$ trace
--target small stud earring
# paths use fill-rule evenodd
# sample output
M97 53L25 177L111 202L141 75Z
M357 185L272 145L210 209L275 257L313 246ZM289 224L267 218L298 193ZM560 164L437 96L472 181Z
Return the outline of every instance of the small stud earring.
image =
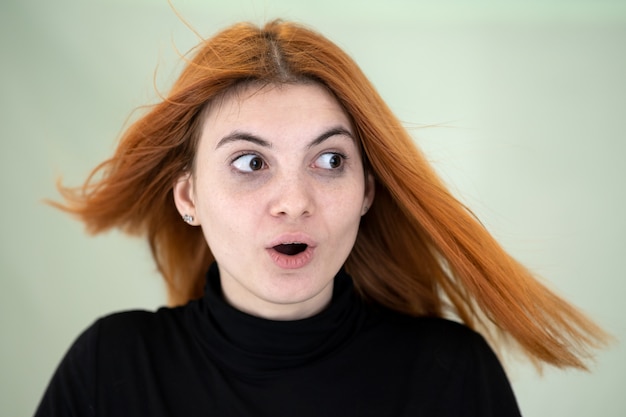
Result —
M193 216L192 216L188 214L184 214L182 217L183 221L191 225L194 220Z

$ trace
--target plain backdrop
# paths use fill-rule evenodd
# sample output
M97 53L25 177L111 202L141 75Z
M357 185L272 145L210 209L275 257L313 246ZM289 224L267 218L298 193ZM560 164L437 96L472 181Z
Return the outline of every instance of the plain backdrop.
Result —
M320 30L354 57L410 131L445 180L515 257L545 278L549 285L586 311L621 341L626 337L625 308L626 223L624 219L626 164L626 1L401 1L173 0L175 8L204 37L236 21L248 20L259 24L276 17L299 21ZM9 416L31 415L62 355L82 329L104 314L124 309L156 309L165 302L164 289L144 242L113 232L92 238L86 235L81 224L42 203L43 198L58 198L54 181L62 175L66 184L79 185L93 167L110 155L132 109L156 101L156 88L166 92L181 67L179 56L198 42L197 36L181 22L165 0L4 0L0 6L0 181L3 201L0 205L0 415ZM619 343L600 353L590 373L547 369L541 378L527 362L507 361L509 374L525 416L591 416L620 417L626 415L626 349Z

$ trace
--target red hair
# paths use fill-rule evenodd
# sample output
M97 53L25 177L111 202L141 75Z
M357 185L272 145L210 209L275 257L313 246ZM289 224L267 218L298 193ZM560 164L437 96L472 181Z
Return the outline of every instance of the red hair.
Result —
M561 367L584 368L591 349L605 343L606 335L599 327L535 279L529 271L509 256L477 220L446 188L408 134L352 59L334 44L316 32L291 23L273 21L261 28L246 24L235 25L202 42L167 96L127 129L113 157L96 167L81 189L59 187L66 203L58 206L80 218L92 234L116 227L129 233L147 236L155 261L167 284L171 304L182 304L202 294L205 272L214 259L200 229L186 225L175 208L172 191L175 181L183 173L192 169L204 108L219 97L246 83L276 84L302 82L317 82L329 89L351 118L362 150L366 167L376 178L376 196L373 206L363 218L355 246L345 264L358 291L366 299L407 314L422 316L443 316L451 312L470 327L495 330L502 335L511 336L531 359Z

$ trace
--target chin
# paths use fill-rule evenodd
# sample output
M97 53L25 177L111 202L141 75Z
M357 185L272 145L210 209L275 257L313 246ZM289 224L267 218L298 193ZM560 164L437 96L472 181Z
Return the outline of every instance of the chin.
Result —
M313 300L318 297L329 301L332 296L332 286L333 280L326 282L311 282L306 279L297 280L294 276L281 279L277 282L272 282L272 289L266 289L264 298L271 303L281 305L288 305L305 304Z

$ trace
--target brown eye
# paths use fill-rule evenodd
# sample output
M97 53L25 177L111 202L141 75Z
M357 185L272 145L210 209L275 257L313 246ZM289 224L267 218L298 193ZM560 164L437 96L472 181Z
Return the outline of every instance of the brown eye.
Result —
M333 168L337 168L341 166L342 160L340 156L335 154L329 160L329 165Z
M254 171L259 170L263 167L263 162L261 158L256 157L251 159L249 165L250 169Z
M265 167L265 163L263 159L257 155L253 154L245 154L235 159L232 164L238 171L245 172L251 172L260 170Z
M324 153L318 158L316 162L316 166L324 169L328 169L332 170L341 168L343 165L345 157L338 153Z

